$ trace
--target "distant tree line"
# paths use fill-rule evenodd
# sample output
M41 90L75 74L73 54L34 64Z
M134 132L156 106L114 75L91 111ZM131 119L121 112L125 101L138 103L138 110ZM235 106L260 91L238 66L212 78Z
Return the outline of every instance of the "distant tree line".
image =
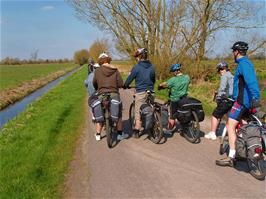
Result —
M34 60L30 59L23 59L8 57L7 57L2 60L1 60L0 64L5 65L14 65L31 64L37 64L54 63L66 63L73 62L73 60L67 58L61 59L38 59Z

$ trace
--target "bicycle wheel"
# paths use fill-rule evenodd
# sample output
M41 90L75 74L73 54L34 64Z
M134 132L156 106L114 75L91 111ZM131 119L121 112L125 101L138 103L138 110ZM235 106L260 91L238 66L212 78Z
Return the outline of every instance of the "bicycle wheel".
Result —
M135 103L131 103L129 111L129 121L131 129L133 130L135 126ZM139 134L137 132L134 136L135 138L139 138Z
M220 143L219 154L221 155L225 154L223 153L229 154L229 143L227 130L226 126L225 126L222 133Z
M153 129L150 130L150 133L149 138L153 143L158 144L161 140L163 136L163 130L161 120L161 116L159 112L155 111L154 114L154 121L155 119Z
M266 167L265 163L266 164L264 159L262 158L256 159L252 159L248 158L247 160L248 166L250 170L250 174L255 178L258 180L265 180L266 172Z
M109 111L107 110L105 114L106 115L105 120L105 126L106 132L107 144L109 148L112 148L112 142L113 144L112 135L112 129L111 124L109 118Z
M183 134L186 139L190 142L192 143L196 143L200 138L200 130L199 121L197 115L195 111L192 111L192 115L194 119L188 123L184 125L183 126L182 124L183 128L184 133Z

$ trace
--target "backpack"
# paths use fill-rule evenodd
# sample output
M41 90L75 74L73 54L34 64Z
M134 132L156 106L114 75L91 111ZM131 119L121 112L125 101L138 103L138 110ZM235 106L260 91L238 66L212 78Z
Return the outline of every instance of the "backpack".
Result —
M145 103L146 104L142 104L140 108L140 113L141 117L142 127L146 130L147 130L151 129L154 125L154 116L153 112L152 107Z
M238 137L237 140L237 152L240 157L246 158L246 157L251 159L254 157L256 148L262 148L261 139L261 132L262 128L257 125L253 124L245 124L240 128L240 132Z

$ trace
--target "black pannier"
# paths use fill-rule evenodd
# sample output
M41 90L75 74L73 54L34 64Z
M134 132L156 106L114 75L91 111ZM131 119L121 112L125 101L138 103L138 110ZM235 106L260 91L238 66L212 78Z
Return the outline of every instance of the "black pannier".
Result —
M122 102L116 99L111 99L110 111L111 113L111 118L113 122L117 122L119 118L120 115L118 114L121 112L122 106Z
M184 110L180 108L178 108L178 110L176 112L174 117L177 118L180 123L187 123L191 121L192 119L192 115L191 110Z
M101 103L101 100L97 98L99 97L96 95L94 95L90 97L88 103L89 105L92 109L93 116L94 118L93 120L96 122L104 122L104 118L103 111Z
M168 126L168 119L169 115L168 110L168 106L164 105L162 105L161 108L161 120L162 126L163 128L167 128Z
M178 101L178 111L177 115L181 115L178 117L182 117L180 119L182 118L187 122L194 119L194 117L192 117L191 111L195 111L195 112L197 115L199 122L203 121L205 117L205 114L202 105L201 101L198 100L194 98L190 97L185 97ZM184 119L184 117L186 117L186 114L188 118L187 119ZM189 113L185 111L190 111L190 113Z
M153 112L152 107L147 104L142 104L140 108L140 112L142 124L142 127L146 130L147 130L151 129L154 125L154 116Z

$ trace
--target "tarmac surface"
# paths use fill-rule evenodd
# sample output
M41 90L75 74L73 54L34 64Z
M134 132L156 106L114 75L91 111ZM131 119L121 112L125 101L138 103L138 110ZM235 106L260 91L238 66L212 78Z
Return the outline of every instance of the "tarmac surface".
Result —
M105 136L101 141L97 142L94 137L95 129L94 125L91 121L91 115L87 113L88 118L84 127L84 131L78 142L75 157L71 164L65 187L65 198L266 198L266 187L265 181L258 181L249 174L247 166L245 162L239 162L235 168L221 167L215 165L215 160L221 157L218 155L219 141L211 141L201 137L201 142L197 144L190 143L177 132L171 136L167 136L162 144L154 144L144 135L137 139L131 137L120 142L113 148L109 150ZM128 112L132 97L133 92L129 90L121 90L121 96L123 103L123 113L124 131L130 133L128 122ZM200 124L202 132L209 132L210 121L208 118Z

